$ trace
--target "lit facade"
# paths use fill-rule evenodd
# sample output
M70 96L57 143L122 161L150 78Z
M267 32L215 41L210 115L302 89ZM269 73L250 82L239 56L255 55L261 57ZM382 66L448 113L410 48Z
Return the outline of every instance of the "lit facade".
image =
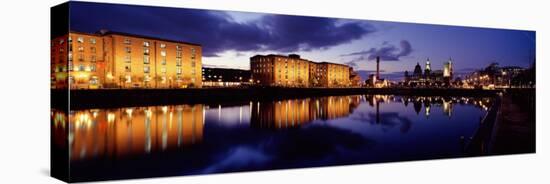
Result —
M452 61L450 58L449 61L444 64L443 75L444 77L451 78L453 77L453 74Z
M123 88L175 88L202 87L202 55L201 45L195 44L114 32L103 31L97 34L71 32L67 35L52 39L52 88L67 88L69 83L71 89Z
M298 87L309 87L309 69L310 61L303 59L296 55L285 56L275 55L269 55L265 56L257 55L250 59L250 63L252 78L255 84L273 86Z
M304 59L297 55L292 54L288 56L274 55L266 55L268 56L258 55L250 58L250 64L253 82L258 85L269 86L294 87L346 87L351 85L350 78L350 67L346 65L333 63L324 62L318 63Z
M326 67L327 69L325 74L327 77L327 83L323 83L321 84L325 87L343 87L350 86L350 82L349 77L350 76L349 69L351 68L345 65L332 63L323 62L318 65L327 65Z

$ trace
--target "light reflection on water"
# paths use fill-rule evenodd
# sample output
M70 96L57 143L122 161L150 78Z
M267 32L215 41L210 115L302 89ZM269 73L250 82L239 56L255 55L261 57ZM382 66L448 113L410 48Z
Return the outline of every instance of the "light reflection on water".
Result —
M180 175L189 174L266 169L362 163L462 156L463 137L469 137L473 135L492 100L491 98L441 97L407 97L387 95L351 95L268 101L251 101L228 105L212 104L195 104L105 109L94 109L71 111L68 117L60 111L52 111L53 133L59 135L54 144L63 145L63 134L67 128L70 158L75 166L73 176L86 178L89 172L103 173L108 171L107 167L121 169L133 166L141 162L154 168L156 163L187 163L189 158L182 157L193 157L193 165L172 166L163 170L150 171L149 176L175 173ZM143 157L145 154L150 161L127 161L118 164L114 161ZM133 173L129 171L112 178L137 175L145 177L143 173ZM162 153L179 153L175 156L167 156ZM88 166L92 163L93 167L79 167L79 163ZM97 160L109 160L108 164Z

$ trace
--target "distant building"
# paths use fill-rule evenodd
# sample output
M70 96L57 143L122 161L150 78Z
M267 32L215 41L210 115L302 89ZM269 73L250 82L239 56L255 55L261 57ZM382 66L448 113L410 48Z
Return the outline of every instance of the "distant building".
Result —
M202 77L203 77L202 81L203 87L233 87L240 86L251 83L250 78L251 80L251 74L249 70L233 69L217 68L213 68L203 67L202 70Z
M465 78L463 81L465 85L469 87L484 88L497 88L520 87L520 86L524 87L526 85L520 85L528 82L522 81L520 76L524 75L528 69L516 66L508 66L500 67L498 63L494 62L488 66L483 69L473 72L467 76Z
M349 78L352 87L357 87L362 86L362 80L358 73L354 71L353 72L353 68L350 68L349 70L350 76L350 80Z
M424 74L425 76L429 76L431 73L431 65L429 59L429 57L426 62L426 64Z
M381 88L389 86L389 84L390 84L388 80L381 78L382 79L378 79L376 76L376 74L370 74L369 77L365 82L367 87L370 87Z
M414 69L413 75L413 79L417 79L417 80L422 78L423 76L422 70L420 65L418 62Z
M202 87L201 69L202 47L198 44L190 43L174 40L170 40L110 31L102 30L97 33L84 33L71 31L66 35L51 39L52 88L66 88L77 89L116 88L173 88Z
M256 85L290 87L345 87L351 85L350 78L350 67L346 65L326 62L314 62L302 58L298 55L292 54L288 56L276 55L270 54L272 55L257 55L250 58L250 64L253 83Z
M453 75L452 59L448 59L450 60L444 64L443 75L443 77L450 79L452 79Z
M425 63L425 68L423 71L421 65L417 62L411 76L408 71L405 71L404 81L403 84L407 86L423 86L430 87L447 86L451 85L453 75L452 60L450 60L444 64L443 70L433 70L431 67L431 63L428 57Z
M389 81L385 79L380 77L380 57L376 57L376 73L374 74L369 75L367 80L365 81L365 85L368 87L373 87L380 88L389 86Z

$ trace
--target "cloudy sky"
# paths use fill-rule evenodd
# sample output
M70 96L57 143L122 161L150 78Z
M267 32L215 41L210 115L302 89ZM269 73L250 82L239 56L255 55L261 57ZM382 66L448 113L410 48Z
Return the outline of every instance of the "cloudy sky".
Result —
M83 2L71 2L70 13L70 30L92 33L102 29L183 41L201 44L203 48L203 66L249 69L249 58L257 54L286 54L295 53L309 60L342 63L352 66L364 76L375 69L374 57L380 56L382 60L381 64L382 76L396 80L400 78L405 70L412 70L418 61L423 64L429 57L433 70L441 69L444 62L452 58L456 73L464 73L487 66L490 62L498 62L502 66L516 66L527 67L532 64L535 51L535 32L531 31L462 27L363 20L294 16L269 14L172 8L87 3Z

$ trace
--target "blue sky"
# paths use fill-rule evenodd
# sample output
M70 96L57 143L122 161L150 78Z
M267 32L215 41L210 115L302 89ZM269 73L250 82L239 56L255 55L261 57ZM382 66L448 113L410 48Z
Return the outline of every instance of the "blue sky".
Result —
M535 53L535 42L536 36L534 31L478 28L361 20L267 14L238 12L122 5L79 2L71 2L70 17L70 25L72 30L86 32L95 32L102 29L197 43L203 45L203 65L230 68L249 69L249 57L258 54L299 54L304 58L316 61L323 61L348 64L365 74L375 70L374 56L382 57L381 65L382 75L392 79L402 75L403 71L413 69L417 62L424 63L429 57L434 70L441 69L444 62L452 58L456 73L462 73L482 68L495 61L504 66L516 66L527 67L532 64Z

